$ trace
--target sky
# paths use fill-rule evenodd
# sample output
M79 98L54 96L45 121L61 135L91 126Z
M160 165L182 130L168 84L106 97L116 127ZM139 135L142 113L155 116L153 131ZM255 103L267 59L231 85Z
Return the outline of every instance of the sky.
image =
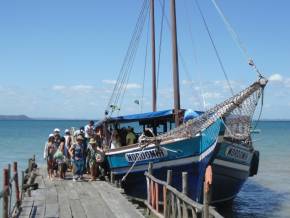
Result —
M35 118L66 118L77 119L88 118L99 119L103 117L126 53L142 4L144 0L60 0L16 0L12 1L0 0L0 114L7 115L25 114ZM265 90L262 119L290 119L290 30L290 1L286 0L254 0L233 1L225 0L216 0L262 74L270 80ZM181 107L202 110L222 101L231 95L223 73L218 62L194 0L177 0L177 26L181 95ZM247 60L227 30L225 25L210 0L199 0L204 15L234 92L239 91L256 80L256 73L247 65ZM127 89L120 107L120 114L146 112L151 110L151 65L150 42L148 45L148 15L147 15L128 82ZM173 108L171 43L169 1L165 0L163 30L160 38L162 16L161 7L163 0L155 0L156 32L156 48L157 58L160 52L157 105L159 110Z

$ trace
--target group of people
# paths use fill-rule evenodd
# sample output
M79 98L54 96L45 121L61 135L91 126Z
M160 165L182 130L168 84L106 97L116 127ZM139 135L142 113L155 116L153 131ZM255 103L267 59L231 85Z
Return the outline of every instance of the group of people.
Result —
M49 135L47 142L44 149L44 157L47 161L48 176L51 180L55 177L59 177L60 179L64 179L68 170L71 170L73 173L73 181L79 180L83 180L83 174L88 173L90 176L90 180L94 181L98 177L103 180L106 173L105 154L104 156L103 141L102 128L94 128L94 121L90 121L85 127L81 127L80 129L73 132L67 129L64 132L64 136L61 136L60 129L54 129L53 133Z
M120 129L116 129L112 130L110 141L110 149L113 149L133 144L137 142L137 136L132 127L128 126L128 128L126 128L124 127Z

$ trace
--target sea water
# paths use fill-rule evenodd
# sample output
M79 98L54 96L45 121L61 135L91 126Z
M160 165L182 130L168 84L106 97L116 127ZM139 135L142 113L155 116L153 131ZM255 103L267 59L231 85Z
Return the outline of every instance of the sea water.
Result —
M260 163L258 175L249 178L239 194L234 201L232 207L225 209L221 211L225 217L290 217L290 122L284 121L261 121L257 127L262 132L258 134L253 134L254 145L256 149L260 151ZM87 124L87 121L72 121L68 120L56 121L45 121L34 120L30 121L0 121L0 189L2 189L2 169L9 163L17 160L20 170L26 169L28 160L34 153L38 164L44 164L43 157L43 148L49 134L56 128L60 128L62 132L67 128L72 127L79 127Z

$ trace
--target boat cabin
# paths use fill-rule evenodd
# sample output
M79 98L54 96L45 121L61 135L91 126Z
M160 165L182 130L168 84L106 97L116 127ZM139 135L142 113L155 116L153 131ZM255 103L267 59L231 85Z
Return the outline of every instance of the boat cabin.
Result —
M174 112L171 108L170 110L164 110L155 112L151 112L121 116L107 118L103 123L106 127L105 128L109 131L109 135L111 135L113 131L117 131L119 134L122 147L127 146L126 139L127 129L130 127L137 140L133 143L137 143L138 138L144 133L147 136L156 136L167 132L175 127ZM181 110L180 113L181 117L183 117L185 110ZM111 139L108 139L108 145ZM150 128L150 132L146 131Z
M138 139L143 133L147 136L151 137L160 135L165 133L176 127L175 126L174 111L175 110L171 109L169 110L164 110L155 112L151 112L136 114L128 115L124 116L110 117L103 121L104 126L108 133L106 137L107 139L107 144L110 148L111 136L114 131L117 131L120 141L121 147L128 146L126 140L127 130L130 129L136 137L134 144L138 143ZM181 108L179 116L181 120L180 121L182 124L184 116L186 116L186 110ZM199 114L203 112L195 112Z

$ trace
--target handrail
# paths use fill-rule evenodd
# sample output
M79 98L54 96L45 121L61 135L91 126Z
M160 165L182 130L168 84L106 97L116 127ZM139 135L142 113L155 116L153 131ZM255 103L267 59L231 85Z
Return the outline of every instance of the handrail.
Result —
M3 188L0 192L0 199L3 199L2 205L3 203L2 216L3 218L14 217L15 213L18 213L21 203L22 198L21 197L23 192L24 176L22 176L22 186L21 195L20 192L19 182L18 175L18 169L17 162L13 162L13 175L11 178L11 168L9 163L8 167L3 169ZM30 175L32 171L33 167L33 163L35 163L35 156L31 159L29 159L28 164L27 174ZM15 193L15 201L12 207L12 203L13 195L12 197L13 189L13 185L14 183ZM24 175L24 172L22 172L22 175Z
M148 172L145 172L145 176L147 181L147 200L144 202L150 212L151 212L156 216L160 218L175 217L198 217L201 215L205 218L211 217L218 218L223 218L214 208L209 206L208 198L210 193L209 188L210 190L211 179L206 178L204 184L204 204L201 204L195 201L188 197L187 176L187 172L182 172L182 192L171 186L172 176L172 171L170 170L167 171L167 182L155 178L152 174L153 165L150 162L149 165ZM206 173L206 177L211 174L211 167L209 167Z
M156 178L152 175L147 172L145 172L145 176L148 178L152 181L156 183L158 183L158 185L161 185L174 194L180 198L180 199L188 204L193 205L197 209L201 211L203 208L204 207L200 204L194 201L186 195L181 192L180 192L175 188L169 185L164 181L160 180Z

